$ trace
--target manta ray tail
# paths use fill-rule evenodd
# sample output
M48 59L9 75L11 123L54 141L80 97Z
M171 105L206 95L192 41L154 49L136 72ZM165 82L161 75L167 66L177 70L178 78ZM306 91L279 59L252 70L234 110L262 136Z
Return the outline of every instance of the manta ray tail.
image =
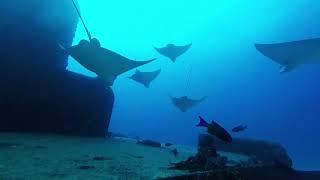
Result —
M173 62L175 62L177 58L178 57L170 57L170 60Z
M291 71L295 69L296 67L296 65L283 65L285 66L280 66L279 73L286 73Z
M74 0L72 0L73 6L74 6L81 21L84 27L86 32L90 42L92 38L91 34L88 29L84 22L84 21L80 13L79 9L78 9L76 4Z
M150 87L150 83L144 83L144 85L147 89L148 88Z

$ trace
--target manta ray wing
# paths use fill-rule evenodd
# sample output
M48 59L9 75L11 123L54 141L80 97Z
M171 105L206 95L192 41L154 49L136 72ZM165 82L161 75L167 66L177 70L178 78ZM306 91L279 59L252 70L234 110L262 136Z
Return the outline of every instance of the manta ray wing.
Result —
M149 73L151 73L149 77L150 77L151 81L152 81L158 77L161 71L161 69L151 72Z
M186 52L192 45L191 42L190 44L183 46L175 46L175 54L178 56L176 57L180 56Z
M137 67L151 62L155 60L154 59L147 61L133 61L114 52L98 46L93 43L89 44L84 42L84 43L70 47L70 48L66 49L70 56L71 56L87 69L93 72L101 79L102 79L107 86L112 86L117 76L132 69Z
M162 70L155 70L157 71L147 72L143 72L143 79L145 82L146 85L147 83L148 87L150 83L157 78L161 71Z
M127 58L107 49L99 47L85 46L76 45L71 47L67 50L71 56L75 59L82 65L89 70L96 73L98 75L112 75L117 76L123 73L135 68L151 62L155 60L155 59L150 60L146 61L134 61Z
M93 48L89 46L89 43L87 46L77 45L75 45L71 47L66 49L66 50L71 57L73 58L80 64L87 69L97 74L96 69L96 58L97 60L96 53L97 52L96 48Z
M191 99L187 98L189 99L185 101L186 106L189 108L191 108L199 104L207 98L205 97L204 97L200 99Z
M182 103L181 98L177 98L170 95L169 94L169 98L170 98L173 105L181 111L184 112L188 111L187 110L187 109L184 105L184 103Z
M169 57L168 48L167 47L159 48L154 47L155 50L160 54L164 56Z
M104 48L100 48L99 53L99 59L102 59L104 63L104 65L103 67L108 69L111 72L116 75L119 75L133 69L151 62L157 59L155 58L150 60L144 61L137 61L131 60L121 55Z
M204 96L203 98L199 99L191 99L189 98L185 100L185 107L187 107L187 109L191 109L192 107L196 106L202 102L208 97Z
M142 81L139 83L143 84L146 88L149 88L151 83L151 81Z
M192 106L191 107L190 103L187 102L180 99L176 99L175 103L173 104L182 112L187 112Z
M260 52L267 57L268 57L274 61L284 66L289 65L294 65L312 63L315 61L320 61L320 38L314 38L316 39L311 39L296 41L280 43L270 44L255 44L256 49Z

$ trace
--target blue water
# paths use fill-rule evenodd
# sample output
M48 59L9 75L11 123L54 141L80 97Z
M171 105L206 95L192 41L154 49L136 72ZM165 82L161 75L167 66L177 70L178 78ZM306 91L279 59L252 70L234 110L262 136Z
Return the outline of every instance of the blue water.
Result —
M196 116L201 115L210 120L215 120L228 129L243 123L249 126L246 132L233 136L269 140L278 142L285 146L293 159L295 168L300 169L313 170L320 169L320 130L320 86L318 85L320 77L320 65L308 65L300 67L287 74L278 74L278 65L262 55L254 48L253 43L274 43L320 37L320 2L312 0L262 0L258 1L246 0L215 1L209 0L186 1L182 0L163 0L159 1L141 0L132 1L122 0L113 1L79 0L83 17L93 36L99 39L104 47L136 60L145 60L157 57L159 61L139 68L142 70L151 71L162 68L161 74L152 84L150 90L127 78L135 71L129 72L119 77L113 87L116 99L110 130L162 141L193 145L197 144L197 134L205 130L194 127L198 120ZM174 63L158 54L152 47L164 47L168 43L173 43L179 45L193 43L191 49ZM168 94L179 96L187 95L193 98L208 96L208 100L186 113L182 113L171 104ZM68 69L94 77L94 74L86 70L70 58ZM77 43L82 39L87 38L83 28L80 23L73 43ZM193 71L190 75L190 87L187 86L187 78L191 66Z

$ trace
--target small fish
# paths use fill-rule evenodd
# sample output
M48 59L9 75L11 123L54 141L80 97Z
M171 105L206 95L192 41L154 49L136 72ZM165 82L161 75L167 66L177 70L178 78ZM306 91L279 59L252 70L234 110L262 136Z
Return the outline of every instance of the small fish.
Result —
M82 170L86 170L95 169L95 167L93 166L84 165L77 167Z
M232 129L232 132L241 132L246 130L247 128L247 126L245 125L239 125L241 126L237 126Z
M199 116L200 120L198 124L195 126L200 127L206 127L209 134L216 136L216 137L225 142L230 143L232 142L232 138L230 134L222 127L218 124L216 122L212 121L211 124L210 124L204 120L201 116Z
M92 160L97 161L103 161L107 160L111 160L113 159L109 157L99 156L95 156L95 158L94 156Z
M153 147L160 148L161 147L161 143L157 142L158 141L148 140L140 140L142 141L138 141L137 144L148 146Z
M172 150L171 151L176 158L179 154L178 150L175 148Z

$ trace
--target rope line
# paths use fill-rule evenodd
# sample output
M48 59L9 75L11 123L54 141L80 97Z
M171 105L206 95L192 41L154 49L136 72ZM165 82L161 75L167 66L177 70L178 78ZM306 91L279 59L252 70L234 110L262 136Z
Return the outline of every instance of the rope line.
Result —
M78 8L77 7L75 2L73 1L75 0L72 0L72 2L74 6L81 21L84 27L86 32L90 42L92 39L92 37L86 25L85 24L83 19Z

